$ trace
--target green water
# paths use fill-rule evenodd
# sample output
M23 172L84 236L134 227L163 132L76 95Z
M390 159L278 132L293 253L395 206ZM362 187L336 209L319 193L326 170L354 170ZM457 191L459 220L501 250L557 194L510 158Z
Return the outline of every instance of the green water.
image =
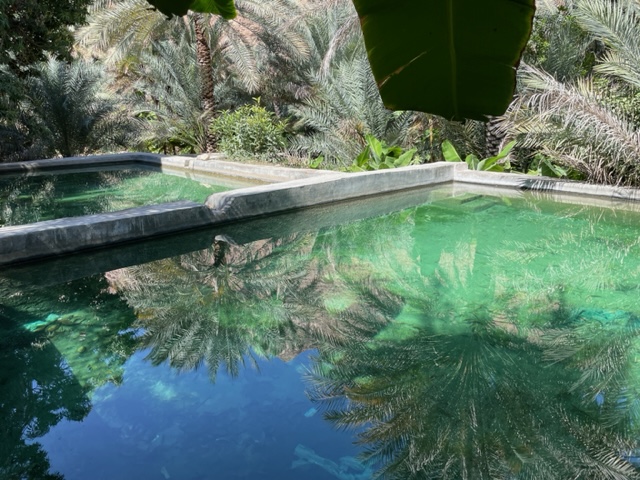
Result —
M224 182L205 184L177 176L142 170L114 170L108 171L57 174L53 175L21 176L0 176L0 226L18 225L59 218L111 212L128 208L184 200L203 202L210 194L231 189Z
M203 233L210 246L193 252L76 279L47 276L47 286L24 280L39 277L8 268L0 274L0 386L1 427L0 474L4 478L124 478L366 480L377 474L393 479L638 479L640 416L640 214L629 211L555 203L533 197L465 194L450 199L448 191L434 191L425 204L376 217L342 223L342 218L355 217L346 205Z

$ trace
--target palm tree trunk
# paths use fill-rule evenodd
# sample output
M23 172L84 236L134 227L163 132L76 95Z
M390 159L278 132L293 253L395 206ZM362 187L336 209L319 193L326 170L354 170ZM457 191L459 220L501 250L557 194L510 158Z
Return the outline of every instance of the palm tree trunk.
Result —
M212 120L215 112L215 103L213 73L213 68L211 56L211 51L202 25L203 17L201 14L193 14L196 43L196 55L201 77L201 97L203 110L204 136L204 152L213 152L215 149L215 140L209 129Z
M489 119L485 126L485 144L487 156L494 156L498 154L505 137L505 134L500 130L499 126L502 118L500 117L489 116Z

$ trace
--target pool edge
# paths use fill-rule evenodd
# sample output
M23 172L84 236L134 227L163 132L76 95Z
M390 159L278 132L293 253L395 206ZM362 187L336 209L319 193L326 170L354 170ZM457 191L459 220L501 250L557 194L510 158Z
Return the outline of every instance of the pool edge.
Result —
M595 198L635 202L640 199L640 190L627 188L593 185L551 178L468 170L465 163L440 162L401 168L358 173L303 170L293 175L294 168L244 165L232 174L242 178L261 178L270 183L213 194L202 204L187 201L129 209L117 212L56 220L0 229L0 265L7 265L94 249L202 228L210 227L322 205L447 183L508 188L514 190L532 190L558 196L575 195L582 199ZM177 168L226 175L231 170L221 171L222 167L233 169L233 162L193 157L163 157L159 155L140 153L44 160L16 164L0 164L0 174L9 171L36 171L40 169L62 169L81 165L111 165L115 163L136 162L167 168ZM241 176L255 166L251 177ZM266 168L276 173L270 175L264 174Z

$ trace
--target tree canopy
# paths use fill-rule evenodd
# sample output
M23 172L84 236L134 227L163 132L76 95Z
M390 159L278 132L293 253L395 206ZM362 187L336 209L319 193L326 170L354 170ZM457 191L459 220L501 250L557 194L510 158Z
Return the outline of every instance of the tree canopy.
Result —
M87 12L87 7L92 0L0 0L0 64L7 64L16 73L26 72L30 66L45 59L47 54L62 58L68 59L74 40L70 27L84 23Z

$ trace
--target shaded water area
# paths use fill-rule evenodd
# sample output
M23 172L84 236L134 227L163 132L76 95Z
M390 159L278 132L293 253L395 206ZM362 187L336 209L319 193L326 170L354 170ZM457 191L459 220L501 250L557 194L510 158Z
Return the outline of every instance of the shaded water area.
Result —
M99 213L106 213L129 208L183 200L203 202L210 194L227 190L239 186L228 179L201 176L198 181L159 172L131 167L127 169L73 172L68 173L28 175L0 175L0 226L19 225L41 221Z
M609 208L555 203L531 196L461 194L451 198L448 189L437 189L418 195L419 206L383 213L397 199L377 198L361 203L358 213L346 204L125 248L36 266L2 269L0 286L0 478L35 479L256 479L363 480L372 478L409 479L637 479L640 462L640 213Z

